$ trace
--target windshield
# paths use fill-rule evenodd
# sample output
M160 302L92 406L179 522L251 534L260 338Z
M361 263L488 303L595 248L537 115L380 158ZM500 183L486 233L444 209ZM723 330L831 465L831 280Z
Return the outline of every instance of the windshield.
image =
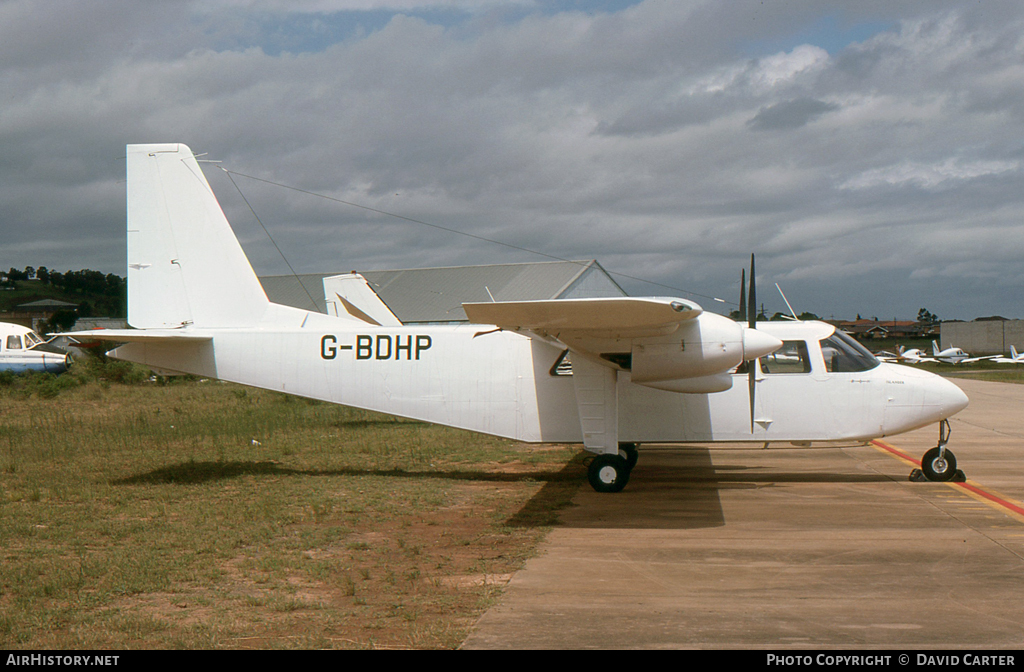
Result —
M26 348L32 348L44 341L36 335L34 331L28 331L24 336L26 344Z
M844 332L836 330L833 335L820 341L823 356L827 371L832 372L856 372L865 371L878 366L879 362L869 351Z

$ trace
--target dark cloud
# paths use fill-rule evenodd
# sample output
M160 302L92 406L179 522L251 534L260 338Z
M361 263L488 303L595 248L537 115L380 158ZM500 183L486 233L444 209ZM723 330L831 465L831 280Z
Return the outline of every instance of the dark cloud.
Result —
M567 258L598 258L609 269L729 300L750 250L766 280L778 278L799 311L912 315L923 305L942 316L1024 315L1024 292L1012 290L1024 252L1020 122L1024 11L1012 3L908 2L762 3L758 1L613 3L588 12L496 1L480 12L467 4L395 0L393 7L366 0L372 16L338 10L333 0L128 3L8 0L0 5L0 214L4 236L0 268L28 265L124 272L124 144L178 140L225 163L205 165L211 182L259 273L283 273L287 269L220 167ZM298 271L528 260L531 256L236 176L240 187ZM630 291L665 293L664 289L628 281ZM880 26L873 36L847 27ZM1000 278L982 292L982 278Z
M804 97L782 102L761 108L755 116L747 122L748 126L755 130L769 130L794 129L803 126L812 120L826 113L839 109L839 105Z

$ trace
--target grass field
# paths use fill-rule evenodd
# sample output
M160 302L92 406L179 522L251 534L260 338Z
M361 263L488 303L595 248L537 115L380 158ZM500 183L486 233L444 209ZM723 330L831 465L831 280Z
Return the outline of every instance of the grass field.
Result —
M7 380L0 397L0 649L269 648L456 648L477 618L497 597L511 574L523 564L585 478L576 449L527 445L211 381L121 384L85 377L73 385L40 378L29 384Z
M1003 382L1019 384L1024 384L1024 366L1017 364L998 364L982 361L963 365L957 365L942 363L925 363L912 366L952 378L967 378L997 382Z
M478 616L497 599L510 575L523 564L586 478L578 450L555 446L533 446L212 381L147 382L145 371L114 362L102 368L78 367L61 376L0 376L0 649L265 648L451 648L459 646ZM939 373L1024 383L1024 367L980 363L965 369L943 364L923 365Z

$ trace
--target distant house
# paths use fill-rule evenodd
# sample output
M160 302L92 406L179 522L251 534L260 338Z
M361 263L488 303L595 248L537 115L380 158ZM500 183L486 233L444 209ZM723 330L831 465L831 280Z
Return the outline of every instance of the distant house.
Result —
M15 306L12 312L0 315L0 321L19 324L37 330L57 312L67 310L74 311L78 309L78 304L51 299L42 300L24 303Z
M625 292L596 260L582 261L562 261L359 272L382 301L403 324L468 322L461 303L472 302L608 297L625 296ZM271 302L327 313L323 285L324 278L342 274L335 272L293 276L265 276L258 278Z
M882 320L861 319L857 320L827 320L841 330L849 333L859 340L864 340L888 338L920 338L929 336L935 333L933 326L916 321L908 320Z

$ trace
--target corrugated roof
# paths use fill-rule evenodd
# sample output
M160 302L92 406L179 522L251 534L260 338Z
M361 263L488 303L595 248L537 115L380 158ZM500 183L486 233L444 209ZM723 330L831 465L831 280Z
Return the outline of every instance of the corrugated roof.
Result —
M327 313L322 282L323 278L339 273L329 273L325 274L307 274L258 277L269 300L274 303L300 308L304 310L311 310L311 299L318 312Z
M566 261L394 270L360 271L381 299L403 323L422 322L467 321L461 304L465 302L495 301L538 300L564 297L585 276L595 275L588 284L588 295L621 296L626 294L595 260L576 262ZM321 312L326 312L321 279L335 273L292 276L268 276L259 278L271 301L308 309L311 301L302 287L306 287Z
M56 309L77 307L79 304L62 301L54 299L45 299L17 305L15 308L29 310L39 310Z

